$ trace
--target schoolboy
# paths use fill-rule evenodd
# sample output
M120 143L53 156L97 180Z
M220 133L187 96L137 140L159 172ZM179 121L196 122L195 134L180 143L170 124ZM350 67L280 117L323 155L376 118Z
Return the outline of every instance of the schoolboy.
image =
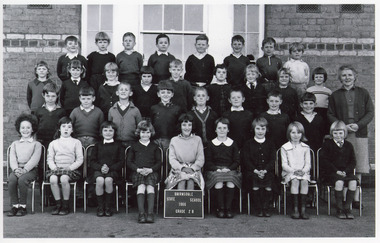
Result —
M275 89L276 90L280 92L282 96L281 112L287 114L292 122L294 120L296 116L299 111L299 101L297 93L297 91L291 87L290 86L289 84L290 80L290 74L289 70L285 68L281 68L278 73L279 80L278 85Z
M58 77L61 79L62 83L70 78L67 68L69 63L73 60L79 60L85 68L86 71L87 69L87 61L85 57L79 54L79 41L77 37L73 36L69 36L65 38L65 45L67 52L67 53L59 57L57 64L57 73ZM86 78L86 75L82 76Z
M152 82L154 71L152 67L144 66L140 69L141 83L133 87L133 94L132 98L135 105L140 111L143 118L150 118L150 113L151 107L156 104L160 101L159 97L157 95L157 86L152 84Z
M218 114L219 118L222 114L230 109L231 105L228 100L229 94L230 94L231 86L227 81L226 79L227 75L227 69L225 65L223 64L217 64L214 69L214 72L215 78L207 88L208 93L209 95L209 99L208 104L212 109L214 111Z
M298 42L295 42L290 45L289 49L290 59L285 63L283 67L288 69L290 73L291 77L291 84L290 82L291 87L295 89L297 92L299 98L306 92L307 86L309 82L309 78L310 72L308 64L302 60L302 56L304 52L304 45Z
M268 110L260 115L260 117L264 117L268 122L268 128L267 137L274 142L276 150L280 148L284 144L288 141L286 135L287 128L290 123L289 116L281 111L280 106L282 102L282 94L277 90L272 90L268 95L267 101L269 108Z
M303 125L305 131L305 135L308 141L305 141L316 154L318 149L322 146L324 136L325 122L320 114L314 111L316 104L316 96L311 93L307 92L301 97L300 104L302 111L298 115L295 120L299 122Z
M95 36L95 43L99 49L91 53L87 56L88 70L87 74L87 78L89 81L89 85L94 88L96 95L100 85L102 85L105 81L104 72L104 68L107 63L116 61L115 55L107 50L108 47L111 41L107 33L103 32L98 32Z
M74 59L69 62L68 68L69 78L63 82L60 91L60 102L63 108L65 109L67 116L70 116L72 110L80 105L79 92L80 88L89 86L87 82L83 78L85 75L86 70L83 64L78 60Z
M101 124L104 120L104 116L102 111L97 107L92 104L95 100L95 90L91 87L87 86L80 89L79 94L80 106L75 108L71 113L70 116L74 130L77 139L81 141L83 147L85 148L91 144L95 144L98 140L99 136L99 129Z
M183 70L183 66L182 62L178 59L174 59L176 60L171 61L169 67L169 71L171 75L169 81L172 83L174 91L174 95L171 100L174 104L178 105L182 108L180 109L187 111L191 109L193 102L193 97L192 88L190 84L187 80L184 80L181 76Z
M211 55L206 52L209 46L209 38L204 34L200 34L202 35L197 36L195 42L196 53L189 56L186 62L185 69L185 74L184 78L189 81L192 86L200 86L209 85L212 80L215 63L214 59Z
M262 42L262 46L261 48L264 53L264 55L258 59L257 58L256 64L260 71L261 75L260 81L263 85L267 92L268 93L274 89L277 85L278 79L278 70L282 67L282 63L281 59L274 55L275 51L276 43L275 39L271 37L266 37Z
M141 114L139 110L133 103L130 99L133 93L132 88L130 83L126 82L120 82L116 93L120 100L112 106L109 111L108 116L108 121L111 121L115 123L117 127L117 133L116 140L120 141L125 148L129 146L136 140L135 133L136 128L138 123L142 120Z
M229 102L231 103L231 107L230 111L226 111L222 116L226 118L230 121L230 128L229 137L236 142L240 150L244 144L248 139L252 137L251 134L251 124L253 120L253 116L252 112L243 109L243 103L245 100L244 94L241 90L237 89L231 89L229 96Z
M231 45L233 52L233 53L225 58L223 62L227 68L227 77L228 83L232 85L232 87L243 85L245 83L244 78L244 71L246 67L246 66L250 64L250 62L249 58L243 55L242 53L245 43L245 42L244 38L240 35L236 35L232 37L231 41Z
M44 61L39 61L35 66L34 71L36 78L32 81L28 83L27 90L27 101L28 105L31 110L32 114L37 109L41 107L44 103L44 98L42 94L43 89L46 84L49 83L53 83L53 82L50 78L49 80L50 72L50 71L46 62Z
M133 49L136 44L136 39L134 34L130 32L126 32L123 36L122 42L124 49L123 51L119 53L116 57L116 62L119 68L119 81L127 81L133 85L137 85L140 80L140 70L143 65L143 59L142 55L138 52Z
M159 81L169 79L170 77L169 66L170 62L176 59L173 55L168 52L168 49L170 45L170 40L168 35L164 34L159 34L156 38L156 46L158 50L148 58L148 66L152 67L154 69L153 84L158 84Z

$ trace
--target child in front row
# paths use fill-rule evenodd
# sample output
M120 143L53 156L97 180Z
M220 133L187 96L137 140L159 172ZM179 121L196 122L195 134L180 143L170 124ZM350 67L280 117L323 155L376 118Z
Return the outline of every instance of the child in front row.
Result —
M274 168L276 157L276 150L272 141L265 137L268 127L268 123L266 119L262 117L258 117L252 123L252 128L254 131L254 137L246 142L241 152L242 160L242 169L245 183L247 184L247 189L253 199L255 208L257 209L257 216L262 217L270 217L269 209L269 205L272 195L272 188L274 181Z
M9 165L12 172L10 173L9 178L8 189L12 208L7 215L8 217L15 216L24 216L28 213L26 209L27 203L27 195L30 182L31 182L37 178L37 169L41 156L41 143L33 139L33 135L36 133L38 126L37 118L33 115L27 114L22 114L17 119L15 125L17 132L21 135L21 139L13 142L11 145L9 161Z
M46 172L46 177L49 181L51 185L51 190L56 201L56 205L52 211L52 215L65 215L69 214L70 182L74 182L80 179L82 176L79 169L83 163L83 154L81 142L71 136L73 132L73 127L71 119L67 117L63 117L58 122L58 129L55 137L56 139L49 144L47 159L47 163L49 168ZM61 191L59 185L60 182L62 186L63 203L61 200Z
M151 141L151 137L154 136L155 131L150 121L144 120L138 124L135 134L140 139L132 145L128 151L127 164L128 169L133 170L132 178L133 186L137 188L137 201L139 214L138 217L138 223L154 223L154 211L155 186L161 180L159 173L162 165L161 158L161 153L158 145ZM147 215L145 209L145 199L147 199L147 211Z
M117 130L116 126L113 122L105 121L100 125L100 130L103 140L98 142L93 149L89 159L90 166L93 172L92 181L96 183L96 187L95 189L98 205L97 212L97 216L100 217L104 216L109 217L113 215L112 206L113 183L119 181L121 178L121 170L124 164L124 149L119 142L114 140L114 136Z
M210 98L208 102L209 106L217 113L219 117L223 115L222 114L230 109L231 105L228 100L230 91L231 90L231 86L227 81L227 69L225 65L223 64L217 64L214 69L214 72L215 78L207 88L208 92Z
M345 123L342 121L336 121L331 125L330 132L332 138L325 141L320 152L320 163L322 180L329 185L333 185L335 190L335 195L337 211L336 216L340 219L355 219L350 209L350 206L353 201L358 181L357 177L354 175L354 171L356 164L356 160L353 145L345 139L347 136L347 129ZM344 191L344 186L348 187L346 197L344 197L345 189ZM343 198L346 198L344 205L342 204Z
M286 134L289 142L285 143L281 148L282 172L282 183L285 184L290 183L290 190L293 202L293 213L291 214L291 218L296 219L309 219L309 217L306 213L306 202L310 178L311 160L310 147L304 143L305 139L305 133L302 124L298 122L293 122L288 127ZM299 213L299 204L301 208Z
M229 131L229 120L226 118L219 118L215 123L217 137L210 142L205 154L205 168L207 172L206 189L210 190L211 188L215 188L217 199L217 218L233 218L232 209L232 203L235 192L235 186L241 189L241 183L242 177L241 173L237 171L240 161L239 149L236 143L232 139L227 136Z

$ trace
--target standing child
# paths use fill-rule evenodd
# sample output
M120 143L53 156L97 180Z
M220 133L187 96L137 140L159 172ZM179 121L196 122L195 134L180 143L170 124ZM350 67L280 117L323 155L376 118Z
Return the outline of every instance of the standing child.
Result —
M27 101L28 105L32 112L33 113L44 104L44 99L42 93L44 86L49 83L53 83L53 82L49 77L50 75L50 71L46 62L45 61L41 61L36 64L34 71L36 78L32 81L28 83L27 92Z
M65 54L59 57L57 64L57 74L61 81L64 82L69 79L70 79L69 73L70 65L69 65L73 60L77 60L80 61L84 68L84 75L87 69L87 61L85 57L79 54L79 41L77 37L73 36L67 36L65 40L65 45L67 52L67 54ZM86 75L82 76L85 77Z
M159 98L157 95L157 87L156 85L152 85L152 81L154 72L153 68L148 66L143 66L140 71L141 79L141 83L133 87L134 92L132 98L135 105L140 111L143 118L149 118L150 114L151 107L159 102Z
M300 43L296 42L295 42L290 45L289 49L290 59L285 63L283 67L289 70L291 78L291 84L290 82L291 87L295 89L297 91L298 97L300 97L306 92L307 86L309 82L309 78L310 72L308 64L301 59L304 52L304 45Z
M136 43L136 39L134 33L128 32L123 35L123 42L124 50L116 56L116 62L119 67L120 72L119 73L119 81L127 81L133 85L137 85L140 80L140 70L143 65L143 59L142 55L138 52L133 50Z
M101 124L100 129L103 140L96 144L92 151L90 158L90 165L93 172L92 180L96 183L96 188L95 190L98 204L97 213L98 217L106 216L108 217L112 216L112 206L113 183L119 181L121 178L121 170L124 164L124 150L120 143L114 140L114 135L117 130L116 125L112 122L106 121Z
M161 153L158 145L150 141L151 136L154 136L155 131L150 121L144 120L138 124L135 134L141 138L132 145L128 152L127 163L128 169L133 170L132 178L133 186L137 188L137 201L139 213L138 218L138 223L153 223L154 219L153 208L154 208L155 188L160 179L159 172L161 168ZM147 199L148 209L148 214L145 213L145 198Z
M354 149L351 143L345 140L347 133L346 124L342 121L336 121L331 125L330 132L332 139L325 140L320 153L320 164L322 171L321 176L328 185L334 185L337 211L337 217L340 219L355 219L350 210L350 206L353 201L356 189L357 189L357 179L354 174L354 170L356 165L356 161ZM349 187L345 198L344 191L344 186ZM344 207L342 202L344 197L345 199Z
M128 99L132 96L133 92L131 88L131 84L126 82L121 82L118 86L118 88L116 93L120 100L112 106L109 111L108 116L108 120L112 121L116 124L117 128L117 133L116 140L121 142L124 148L130 146L136 138L134 133L137 127L137 125L142 119L139 109Z
M227 81L226 79L227 75L227 69L225 65L223 64L219 64L215 66L214 72L215 78L207 88L209 95L210 98L208 103L213 110L220 116L225 112L229 110L231 105L228 100L229 94L231 90L231 86Z
M200 34L202 35L197 36L195 42L196 53L189 56L186 62L185 69L186 73L184 78L189 81L192 86L200 86L209 85L213 78L213 72L215 64L214 58L206 52L209 46L209 38L204 34Z
M281 148L282 172L283 181L281 182L286 184L290 182L290 190L292 197L294 210L291 216L294 219L309 219L309 217L306 213L306 199L307 197L310 178L311 160L310 149L308 145L302 142L305 140L305 133L302 124L298 122L293 122L288 127L286 134L289 142L285 143ZM299 212L299 203L301 207L301 212Z
M261 48L264 54L261 58L257 59L256 64L260 71L262 76L260 80L266 91L268 93L274 89L277 85L278 79L278 72L281 67L282 69L282 63L281 59L274 55L276 44L275 38L270 37L266 37L262 42L262 46Z
M156 46L158 49L155 53L150 56L148 60L148 66L152 67L154 69L153 84L158 84L161 80L165 80L170 78L169 66L170 62L176 59L175 57L168 52L168 49L170 44L170 40L168 35L164 34L159 34L156 38Z
M118 87L119 83L118 78L119 73L118 66L113 62L108 62L104 67L104 73L106 77L106 80L104 84L100 86L97 92L97 95L96 104L102 111L104 115L105 119L107 119L109 110L118 100L118 96L116 94Z
M21 139L13 142L11 145L9 161L9 165L12 172L10 173L9 178L8 189L10 198L10 202L12 207L6 216L24 216L28 213L26 209L27 203L27 195L30 182L31 182L37 178L37 169L41 156L41 144L33 139L33 136L37 130L38 122L34 115L26 114L22 114L17 119L15 125L17 132L21 135Z
M99 49L91 53L87 56L88 62L87 60L88 66L88 75L87 79L89 80L89 85L94 88L95 92L97 92L99 88L105 81L103 73L104 73L104 67L107 63L111 62L115 62L116 59L114 54L108 51L107 49L111 41L107 33L103 32L98 32L95 36L95 43Z
M239 148L233 140L227 136L229 131L229 120L225 118L220 118L215 121L216 127L216 131L217 137L212 140L206 150L206 157L205 168L207 172L206 189L209 190L214 187L217 195L217 218L233 218L232 209L232 202L234 198L235 190L235 186L241 189L241 182L242 176L238 169L240 162Z
M268 128L268 123L266 119L262 117L258 117L252 123L252 127L254 131L254 137L246 142L241 152L242 158L243 172L244 180L247 184L247 189L253 199L255 207L257 209L257 216L262 217L269 217L271 216L268 210L270 201L272 196L272 187L274 180L274 170L276 155L275 147L272 141L266 138L266 132Z
M69 64L68 67L69 79L65 80L62 84L60 91L60 102L62 106L65 109L67 117L71 115L72 110L80 105L79 94L79 90L83 87L89 87L88 83L84 80L86 70L83 64L78 60L73 59Z
M250 64L250 62L249 58L243 55L242 53L245 43L245 42L244 38L240 35L236 35L232 37L231 41L231 45L233 52L231 55L226 57L223 62L227 68L227 77L228 83L232 85L232 87L244 85L244 71L246 67L246 66Z
M50 183L51 190L56 201L56 205L52 212L52 215L65 215L69 214L70 182L75 182L81 178L81 174L78 169L83 163L83 154L81 142L70 135L73 133L73 127L71 119L67 117L63 117L58 122L58 129L55 137L56 139L49 144L47 159L47 163L49 168L46 172L46 177ZM61 200L61 191L59 185L61 182L62 189L63 203Z

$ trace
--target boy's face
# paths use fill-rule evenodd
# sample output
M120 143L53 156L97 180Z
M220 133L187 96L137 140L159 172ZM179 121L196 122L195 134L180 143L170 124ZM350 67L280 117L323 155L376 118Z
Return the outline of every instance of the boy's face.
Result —
M157 43L156 46L160 52L165 52L167 51L170 44L169 45L169 40L165 37L161 37L163 38L159 38Z
M280 106L282 103L282 99L280 97L270 96L267 100L268 105L270 110L273 111L278 111Z
M67 41L66 46L67 51L71 53L77 53L78 51L79 46L77 41Z
M195 47L198 53L203 54L201 53L205 53L209 46L207 42L207 40L197 40L195 44Z
M25 120L20 123L20 131L19 131L22 137L26 139L31 137L32 136L33 128L32 130L32 125L29 121Z
M79 98L81 105L84 109L87 109L91 107L92 106L94 101L95 101L95 96L91 95L80 95Z
M116 70L113 70L109 69L107 70L106 70L105 74L108 81L116 81L118 76L118 74Z
M216 133L218 137L226 137L229 131L228 126L227 124L224 124L220 122L219 121L216 127Z
M287 87L290 81L290 75L284 72L281 72L279 76L279 83L280 87Z
M125 50L133 50L134 47L136 43L135 44L135 39L131 36L126 36L124 39L122 44L123 44Z
M205 103L209 100L209 96L208 96L206 91L199 90L197 91L196 92L194 96L194 100L197 106L203 106L207 104Z
M73 127L71 123L63 123L65 124L61 124L60 127L59 131L60 131L62 137L66 138L70 137L73 131Z
M313 101L305 101L301 103L300 104L300 105L304 113L308 114L312 114L314 110L316 103Z
M237 108L241 107L243 102L244 102L245 98L243 96L241 92L238 92L234 91L232 92L231 92L230 96L229 101L233 107Z
M244 44L242 42L238 41L233 41L231 45L232 48L234 53L236 54L240 54L241 53L244 46Z
M71 68L69 69L69 73L70 73L72 78L75 79L79 79L82 73L83 73L83 69L79 68Z
M226 78L227 74L227 70L223 68L223 69L218 68L216 71L215 76L218 81L224 81Z
M46 78L48 73L48 69L44 66L38 66L36 69L36 73L39 78Z
M166 104L169 103L174 94L173 91L169 90L161 89L163 90L159 90L157 94L159 98L160 98L162 103Z
M344 130L334 130L336 131L332 131L332 133L333 139L337 141L338 142L342 142L344 140L344 136L345 134Z
M259 76L257 72L252 70L247 70L246 75L246 79L249 83L253 83L256 82L256 81Z
M43 93L42 95L44 98L46 105L51 106L55 105L58 97L56 93L54 92L46 92L48 93Z
M324 75L322 74L316 74L315 73L314 78L315 85L320 86L324 84Z
M290 54L291 58L295 60L300 60L303 54L302 50L298 49L293 49L291 53Z
M262 48L263 51L266 56L271 56L273 55L275 50L274 43L265 43L263 47Z
M106 40L99 40L97 41L96 42L97 47L98 45L99 51L107 51L107 46L108 48L109 42Z
M142 130L140 132L140 140L143 142L148 142L150 139L151 135L151 131L148 129L149 130L144 130L146 131Z
M104 127L102 130L102 135L105 140L109 140L113 139L115 131L112 127Z
M115 94L119 96L119 100L129 100L129 97L132 96L133 93L130 86L128 85L123 84L119 84L118 89Z
M266 132L266 126L264 126L256 125L254 129L255 136L257 139L261 139L265 138Z
M179 79L181 75L183 70L182 67L183 66L170 66L169 69L170 74L171 72L171 76L174 80L178 80Z
M153 78L152 74L142 74L141 77L141 83L144 85L150 85L152 82L152 78Z

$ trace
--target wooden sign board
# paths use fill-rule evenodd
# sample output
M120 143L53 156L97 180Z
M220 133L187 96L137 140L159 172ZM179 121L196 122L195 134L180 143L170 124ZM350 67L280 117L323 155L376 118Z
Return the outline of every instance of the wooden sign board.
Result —
M164 192L164 218L181 218L204 219L204 212L203 195L201 190L173 190L175 189L170 190L166 189Z

